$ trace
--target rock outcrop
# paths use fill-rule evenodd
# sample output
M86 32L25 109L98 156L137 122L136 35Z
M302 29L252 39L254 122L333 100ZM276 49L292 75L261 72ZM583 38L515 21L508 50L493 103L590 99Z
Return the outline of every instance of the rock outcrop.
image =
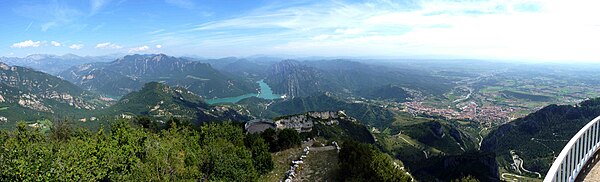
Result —
M27 68L16 66L10 66L0 62L0 102L42 112L54 113L54 108L60 108L61 110L78 109L82 109L93 110L102 106L85 101L83 97L88 95L83 90L68 82L54 76Z
M334 125L339 123L339 120L343 120L347 117L343 111L334 112L330 111L324 112L310 112L303 114L290 116L279 119L275 121L276 127L278 129L283 129L288 128L297 130L299 132L311 132L316 121L326 125ZM354 117L348 119L355 121Z

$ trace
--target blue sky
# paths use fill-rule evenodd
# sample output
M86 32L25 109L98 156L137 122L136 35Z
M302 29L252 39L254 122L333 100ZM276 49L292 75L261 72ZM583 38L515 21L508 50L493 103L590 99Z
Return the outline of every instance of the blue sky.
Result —
M146 1L130 0L92 0L88 1L56 0L40 0L36 1L0 1L0 35L0 56L23 56L40 53L54 54L103 55L107 54L162 53L181 56L190 55L209 57L269 55L370 57L375 58L452 58L551 61L600 61L600 12L596 9L600 4L596 1L525 0L521 1L501 0L430 0L426 1L410 0L397 1L387 0L354 1L334 0L281 1L265 0L150 0Z

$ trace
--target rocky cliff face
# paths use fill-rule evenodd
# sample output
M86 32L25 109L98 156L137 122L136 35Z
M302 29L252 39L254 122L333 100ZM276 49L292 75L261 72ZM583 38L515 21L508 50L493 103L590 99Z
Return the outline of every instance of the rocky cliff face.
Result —
M310 96L313 93L329 91L332 85L326 78L325 74L315 68L303 65L297 61L291 60L285 60L273 65L272 65L265 81L267 83L272 87L274 93L287 95L290 98Z
M345 120L347 119L351 121L357 121L353 118L348 118L343 111L334 112L332 111L327 111L323 112L310 112L303 114L290 116L281 118L275 121L277 129L283 129L288 128L297 130L299 132L311 132L314 125L316 121L322 124L329 125L338 124L340 120Z

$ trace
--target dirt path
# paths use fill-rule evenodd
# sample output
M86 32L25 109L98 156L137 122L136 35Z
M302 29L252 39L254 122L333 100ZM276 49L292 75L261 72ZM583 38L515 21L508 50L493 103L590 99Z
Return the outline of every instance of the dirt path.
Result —
M522 158L515 153L517 152L511 151L512 158L514 163L516 164L517 170L520 173L529 173L536 174L541 180L542 176L539 172L537 172L528 170L523 167L523 164L524 162Z
M305 159L301 167L302 170L298 172L298 176L292 180L295 182L300 181L302 182L317 181L337 181L337 173L339 169L337 152L334 146L326 146L322 147L311 147L310 152Z
M478 143L479 147L479 150L481 150L481 146L484 138L483 137L482 132L486 131L488 128L486 127L479 131L478 136L479 134L479 145Z
M323 147L311 147L310 150L312 152L327 151L336 149L335 146L325 146Z
M510 173L502 173L501 176L501 178L507 181L513 181L517 182L519 181L518 178L527 179L527 177L514 174ZM512 177L512 178L510 177L511 175Z

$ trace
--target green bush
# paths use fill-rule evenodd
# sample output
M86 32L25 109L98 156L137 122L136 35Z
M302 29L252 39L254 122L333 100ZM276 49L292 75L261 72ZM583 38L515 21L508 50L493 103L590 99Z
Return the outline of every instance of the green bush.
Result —
M340 164L340 178L344 181L409 181L412 179L408 176L403 171L397 168L393 163L391 158L387 155L380 152L371 145L354 141L345 141L342 145L341 149L338 155Z
M256 181L259 173L265 173L273 169L273 164L267 145L261 137L247 139L241 128L230 123L204 125L199 131L173 124L171 128L155 132L139 127L132 127L128 121L117 121L112 124L106 133L104 128L95 133L78 129L68 129L63 125L53 128L52 133L45 135L37 129L29 128L23 123L19 123L15 131L0 131L0 181L145 181L174 181L206 179L212 181ZM246 146L244 141L249 142Z

